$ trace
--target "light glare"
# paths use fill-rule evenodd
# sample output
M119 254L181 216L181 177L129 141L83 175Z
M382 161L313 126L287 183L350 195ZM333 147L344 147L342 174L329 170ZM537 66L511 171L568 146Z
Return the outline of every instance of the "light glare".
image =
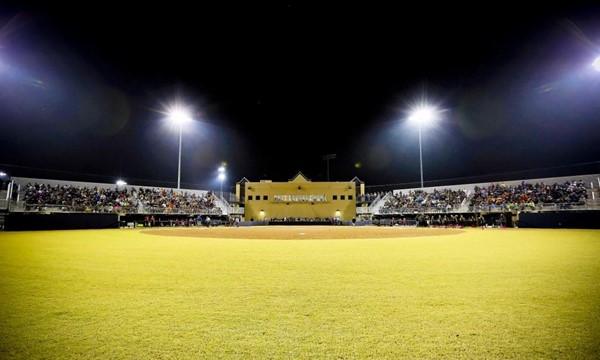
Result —
M436 109L432 107L425 105L414 110L409 118L409 120L414 121L421 123L427 123L431 121L435 120L436 114Z
M592 64L592 65L596 70L600 72L600 56L598 56L594 61Z
M169 111L169 116L171 120L180 125L186 122L192 121L188 111L185 109L176 108Z

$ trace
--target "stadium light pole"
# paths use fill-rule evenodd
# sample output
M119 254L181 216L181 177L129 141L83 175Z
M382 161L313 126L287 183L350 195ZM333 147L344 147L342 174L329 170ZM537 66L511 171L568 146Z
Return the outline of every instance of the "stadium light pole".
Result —
M422 125L430 122L435 120L436 109L432 107L424 105L412 111L412 112L409 118L410 121L417 122L418 126L419 147L420 167L420 173L421 189L424 189L423 170L422 143Z
M176 108L169 110L169 117L174 123L178 125L179 129L179 143L178 166L178 172L177 189L180 189L181 169L182 147L182 136L183 126L185 122L191 121L191 117L190 117L188 112L184 109L179 108Z
M329 161L335 159L336 159L336 154L327 154L322 157L323 160L327 162L327 181L329 181Z
M225 168L224 166L220 166L218 169L219 174L218 177L220 181L220 195L222 199L223 197L223 189L222 191L223 186L223 182L226 176L225 173Z

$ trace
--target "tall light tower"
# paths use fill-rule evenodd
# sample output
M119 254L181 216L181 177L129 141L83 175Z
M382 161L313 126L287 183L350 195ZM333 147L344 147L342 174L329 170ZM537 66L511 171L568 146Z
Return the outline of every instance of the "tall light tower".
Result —
M421 134L422 130L422 125L426 124L436 119L436 109L427 105L423 105L418 108L414 110L409 118L410 121L417 122L418 126L419 146L420 165L420 169L421 189L424 189L423 170L422 144L422 136Z
M336 158L336 154L327 154L322 157L323 160L327 162L327 180L329 183L329 161L334 159Z
M220 181L220 195L222 199L223 197L223 182L226 178L225 169L226 171L225 166L224 167L223 165L218 168L218 173L219 173L218 177Z
M179 128L179 147L178 166L178 170L177 189L180 189L181 169L182 145L182 132L184 123L189 122L192 120L190 116L188 111L180 106L174 106L173 108L168 110L169 119L175 123Z

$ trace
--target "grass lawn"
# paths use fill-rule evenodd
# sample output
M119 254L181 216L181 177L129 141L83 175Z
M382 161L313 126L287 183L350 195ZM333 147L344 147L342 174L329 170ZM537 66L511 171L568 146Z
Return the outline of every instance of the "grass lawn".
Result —
M470 229L461 234L430 237L348 240L310 240L294 241L188 238L141 234L137 229L87 231L0 232L0 359L358 359L600 359L600 230Z

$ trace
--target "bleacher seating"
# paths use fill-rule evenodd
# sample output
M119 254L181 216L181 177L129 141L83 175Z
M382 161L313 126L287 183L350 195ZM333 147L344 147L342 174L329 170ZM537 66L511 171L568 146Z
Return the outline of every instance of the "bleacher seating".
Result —
M598 207L598 201L595 197L600 180L596 174L580 176L447 186L443 187L394 190L389 192L373 192L357 197L357 216L368 219L372 216L386 216L418 214L445 214L493 212L548 211L594 209ZM227 202L210 191L134 186L119 186L112 184L72 182L67 181L23 178L13 178L19 186L18 200L10 207L11 211L36 212L89 212L98 213L188 215L230 215L231 208ZM443 217L431 217L437 221L462 222L460 218L448 217L446 221Z
M183 190L129 186L117 186L109 184L81 183L51 180L26 179L30 180L24 184L20 184L19 203L14 209L29 212L79 212L141 214L174 214L197 215L221 215L227 212L219 206L215 193L209 191Z
M584 176L526 180L483 184L474 184L433 188L394 190L371 204L372 215L391 215L425 213L497 212L524 211L549 211L587 209L593 209L597 207L597 199L591 195L595 191L593 183L599 186L598 175L584 175Z

